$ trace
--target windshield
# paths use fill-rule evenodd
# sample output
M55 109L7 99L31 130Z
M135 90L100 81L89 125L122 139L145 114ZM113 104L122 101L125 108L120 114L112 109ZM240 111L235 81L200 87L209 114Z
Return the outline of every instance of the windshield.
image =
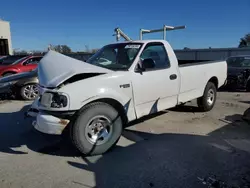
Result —
M26 57L22 57L24 58L19 59L12 63L12 65L18 64L19 63L25 59L26 59Z
M8 56L1 58L0 59L0 64L6 65L10 65L14 63L12 62L14 62L26 56L22 56L18 55L17 56L15 55L13 56Z
M131 66L139 51L142 45L141 43L121 43L117 44L113 44L105 46L101 49L86 62L88 63L105 68L116 71L117 70L128 70L130 66Z
M228 67L240 67L238 68L243 67L250 67L250 57L232 57L227 60Z

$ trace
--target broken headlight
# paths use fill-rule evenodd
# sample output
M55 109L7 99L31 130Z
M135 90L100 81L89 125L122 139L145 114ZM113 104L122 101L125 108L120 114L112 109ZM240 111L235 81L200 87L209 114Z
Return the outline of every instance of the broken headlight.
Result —
M47 92L43 94L41 98L41 104L46 107L57 108L63 108L67 106L68 101L66 96L62 94L58 93L51 93Z
M67 97L65 95L61 95L56 93L56 94L53 95L52 100L51 107L54 108L62 108L67 106Z

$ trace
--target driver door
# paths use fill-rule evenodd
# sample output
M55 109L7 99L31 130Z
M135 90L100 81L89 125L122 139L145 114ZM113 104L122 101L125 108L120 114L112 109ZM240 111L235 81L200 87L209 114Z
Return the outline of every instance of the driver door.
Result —
M179 83L177 75L177 71L175 67L170 65L170 63L167 52L163 43L158 42L156 43L149 43L144 49L140 57L143 64L143 59L153 59L155 63L155 67L150 69L146 69L146 70L140 73L134 72L132 75L132 80L134 96L135 107L137 116L137 118L147 115L175 106L177 103Z

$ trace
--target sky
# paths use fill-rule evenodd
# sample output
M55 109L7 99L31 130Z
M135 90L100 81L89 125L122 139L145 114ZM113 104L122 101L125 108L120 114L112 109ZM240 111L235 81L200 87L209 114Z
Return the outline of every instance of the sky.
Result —
M223 47L237 47L241 37L250 32L250 0L149 0L145 1L131 0L122 1L114 0L72 0L68 1L58 0L44 0L40 1L30 0L0 0L0 18L10 22L13 49L36 50L45 50L49 45L66 44L74 51L83 51L87 48L99 48L107 44L115 42L114 32L114 28L119 27L129 36L133 39L139 39L139 29L155 29L162 28L164 24L173 26L186 25L186 29L167 32L167 39L174 49L181 49L185 47L194 48L205 48L212 47L216 48ZM144 39L162 39L162 33L145 35Z

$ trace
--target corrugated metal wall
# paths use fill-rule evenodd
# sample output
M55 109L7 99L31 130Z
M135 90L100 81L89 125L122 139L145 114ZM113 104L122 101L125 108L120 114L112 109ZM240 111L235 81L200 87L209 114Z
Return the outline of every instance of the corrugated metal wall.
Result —
M217 49L199 49L181 50L175 50L176 55L178 59L183 60L224 60L229 57L231 56L240 55L250 55L250 48L219 48Z

